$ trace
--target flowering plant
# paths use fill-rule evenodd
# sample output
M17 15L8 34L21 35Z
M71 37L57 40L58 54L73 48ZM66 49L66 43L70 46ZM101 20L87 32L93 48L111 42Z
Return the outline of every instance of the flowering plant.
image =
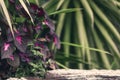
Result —
M8 5L11 7L8 7L10 17L12 21L13 30L13 34L9 26L6 22L6 19L3 18L3 16L0 16L0 27L1 31L0 40L1 56L0 63L0 76L4 78L6 75L10 76L14 76L35 75L44 76L45 70L48 69L55 69L56 67L56 66L53 61L52 63L51 63L53 56L53 51L49 48L51 48L52 43L58 48L60 48L59 40L57 36L54 31L55 30L54 25L52 21L42 7L39 7L35 4L31 3L27 3L27 0L25 3L28 9L30 14L25 10L24 6L21 5L19 1L15 0L8 0ZM15 73L19 73L16 75L12 75Z

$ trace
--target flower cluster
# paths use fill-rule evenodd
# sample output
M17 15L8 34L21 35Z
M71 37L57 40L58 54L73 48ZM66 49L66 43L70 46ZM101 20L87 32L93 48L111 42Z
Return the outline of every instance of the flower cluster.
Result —
M2 26L1 29L1 37L0 39L1 43L0 48L1 46L1 61L2 63L2 60L6 60L6 63L10 66L14 67L18 67L21 63L21 62L28 63L28 64L35 61L36 60L37 62L37 58L39 60L41 60L41 65L42 63L44 67L47 68L49 67L46 62L51 58L53 57L53 51L50 50L49 47L51 44L52 43L58 48L60 48L59 38L57 36L54 31L55 29L54 25L52 21L48 16L42 7L39 7L35 4L31 3L29 4L26 2L27 7L32 17L33 21L33 23L30 18L30 17L27 13L23 7L18 1L14 0L9 0L9 4L11 7L10 12L11 18L13 22L13 28L14 36L11 32L10 28L5 24L4 29ZM4 23L6 22L2 22Z

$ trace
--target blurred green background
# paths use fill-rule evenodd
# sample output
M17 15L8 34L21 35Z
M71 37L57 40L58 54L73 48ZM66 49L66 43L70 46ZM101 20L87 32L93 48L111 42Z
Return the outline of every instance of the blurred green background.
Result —
M61 43L61 49L59 50L57 50L57 52L55 55L55 59L60 63L65 66L69 68L89 69L95 69L93 68L100 69L120 69L120 0L49 0L47 3L43 4L43 6L48 13L49 14L51 14L57 11L61 10L65 13L61 13L52 15L49 16L54 20L56 27L56 32L59 37L60 37Z

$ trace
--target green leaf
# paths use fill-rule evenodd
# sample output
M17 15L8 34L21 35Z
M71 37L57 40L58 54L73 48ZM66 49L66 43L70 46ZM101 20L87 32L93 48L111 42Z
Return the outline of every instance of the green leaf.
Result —
M94 48L86 47L84 47L81 45L76 44L67 42L61 42L61 44L72 46L77 47L84 48L95 51L100 52L106 53L107 54L111 54L109 52L98 49Z
M111 37L110 38L109 34L104 27L100 22L100 21L97 20L97 18L94 19L96 19L95 22L102 34L108 43L108 46L109 44L111 48L112 46L112 48L115 52L115 54L119 59L120 57L119 50L118 49Z
M69 68L60 63L56 61L56 64L61 67L65 69L69 69Z
M108 27L111 31L116 37L120 42L120 35L118 31L115 27L111 22L101 10L93 1L89 1L92 7L95 12L96 14L97 12L97 14L101 19Z
M82 9L86 11L88 23L92 28L94 24L94 15L92 10L87 0L80 0L80 1L82 4L84 8Z
M57 24L56 32L59 37L61 33L63 28L65 16L67 14L64 13L62 14L60 14L58 20L58 22L61 22ZM65 2L64 3L62 7L63 9L67 9L69 2L69 0L68 0Z
M71 8L67 9L64 9L57 11L54 12L49 14L49 15L53 15L63 13L68 13L75 12L81 10L80 8Z

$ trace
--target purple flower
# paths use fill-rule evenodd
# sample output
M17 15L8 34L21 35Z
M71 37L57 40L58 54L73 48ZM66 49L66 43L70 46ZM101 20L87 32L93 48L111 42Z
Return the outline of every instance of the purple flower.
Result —
M45 36L46 40L50 42L51 41L53 41L57 48L59 49L60 47L60 42L58 37L55 33L51 33L51 32Z
M12 55L10 56L9 57L13 62L14 58L14 55Z
M44 8L39 8L38 11L38 16L40 17L45 15L45 13L43 9Z
M24 9L22 5L20 4L15 4L15 8L18 13L19 16L22 16L26 18L30 18L26 11Z
M11 55L13 55L13 53L15 50L15 48L13 44L8 42L6 42L2 44L1 51L1 57L2 59L6 58L10 58Z
M36 4L30 3L30 7L32 8L35 13L36 11L37 16L41 17L42 15L44 18L45 13L42 7L40 9Z
M10 44L8 43L4 43L4 51L7 51L10 46Z
M10 42L13 40L13 37L11 32L9 28L7 31L7 41Z
M14 54L10 56L7 60L7 63L13 67L17 67L16 68L20 65L20 60L18 54L14 53Z
M14 43L18 50L19 50L24 53L24 51L25 53L27 48L28 42L30 42L29 38L26 36L19 36L19 35L15 37Z
M43 47L45 47L43 43L37 42L35 42L34 46L37 47L45 48Z
M15 0L9 0L10 3L13 4L15 3Z
M29 62L31 61L32 62L39 59L42 60L43 63L40 64L47 64L45 63L49 60L53 58L54 54L51 50L48 49L50 48L49 44L49 42L51 46L51 43L55 44L55 45L59 50L60 46L60 42L58 37L55 33L55 26L53 22L48 16L47 14L42 7L37 6L36 4L30 3L30 6L27 2L26 5L33 19L34 23L34 25L31 21L29 16L21 4L16 0L9 0L10 4L8 5L12 6L11 9L15 9L15 11L10 10L11 17L13 16L16 18L14 19L13 20L13 24L12 24L14 28L13 29L14 35L14 39L11 32L11 31L9 27L5 27L5 32L3 31L1 31L5 33L2 33L2 37L5 40L1 39L2 43L3 42L0 47L1 47L1 59L6 59L8 64L11 66L15 67L19 65L20 61ZM24 19L21 19L22 18ZM21 20L23 21L20 21Z
M50 20L47 16L46 19L44 21L45 24L49 27L51 32L53 32L55 30L55 26L51 19Z
M53 36L50 34L46 34L46 36L45 37L48 42L52 41Z
M24 32L28 32L27 28L26 27L22 27L22 29Z
M39 8L36 4L30 3L30 5L33 10L37 10Z
M42 26L39 22L35 27L34 25L34 28L37 34L38 33L39 33L42 28Z
M60 42L58 36L54 34L53 41L57 48L60 49Z
M28 53L19 53L20 58L21 56L22 61L30 62L30 60L27 54Z
M23 9L22 5L19 4L15 6L16 10L21 11L19 10Z
M15 32L15 36L23 36L30 37L31 36L33 31L33 27L32 26L34 25L31 25L27 22L25 20L25 22L18 24Z
M22 44L22 37L21 36L17 36L16 39L19 44Z

